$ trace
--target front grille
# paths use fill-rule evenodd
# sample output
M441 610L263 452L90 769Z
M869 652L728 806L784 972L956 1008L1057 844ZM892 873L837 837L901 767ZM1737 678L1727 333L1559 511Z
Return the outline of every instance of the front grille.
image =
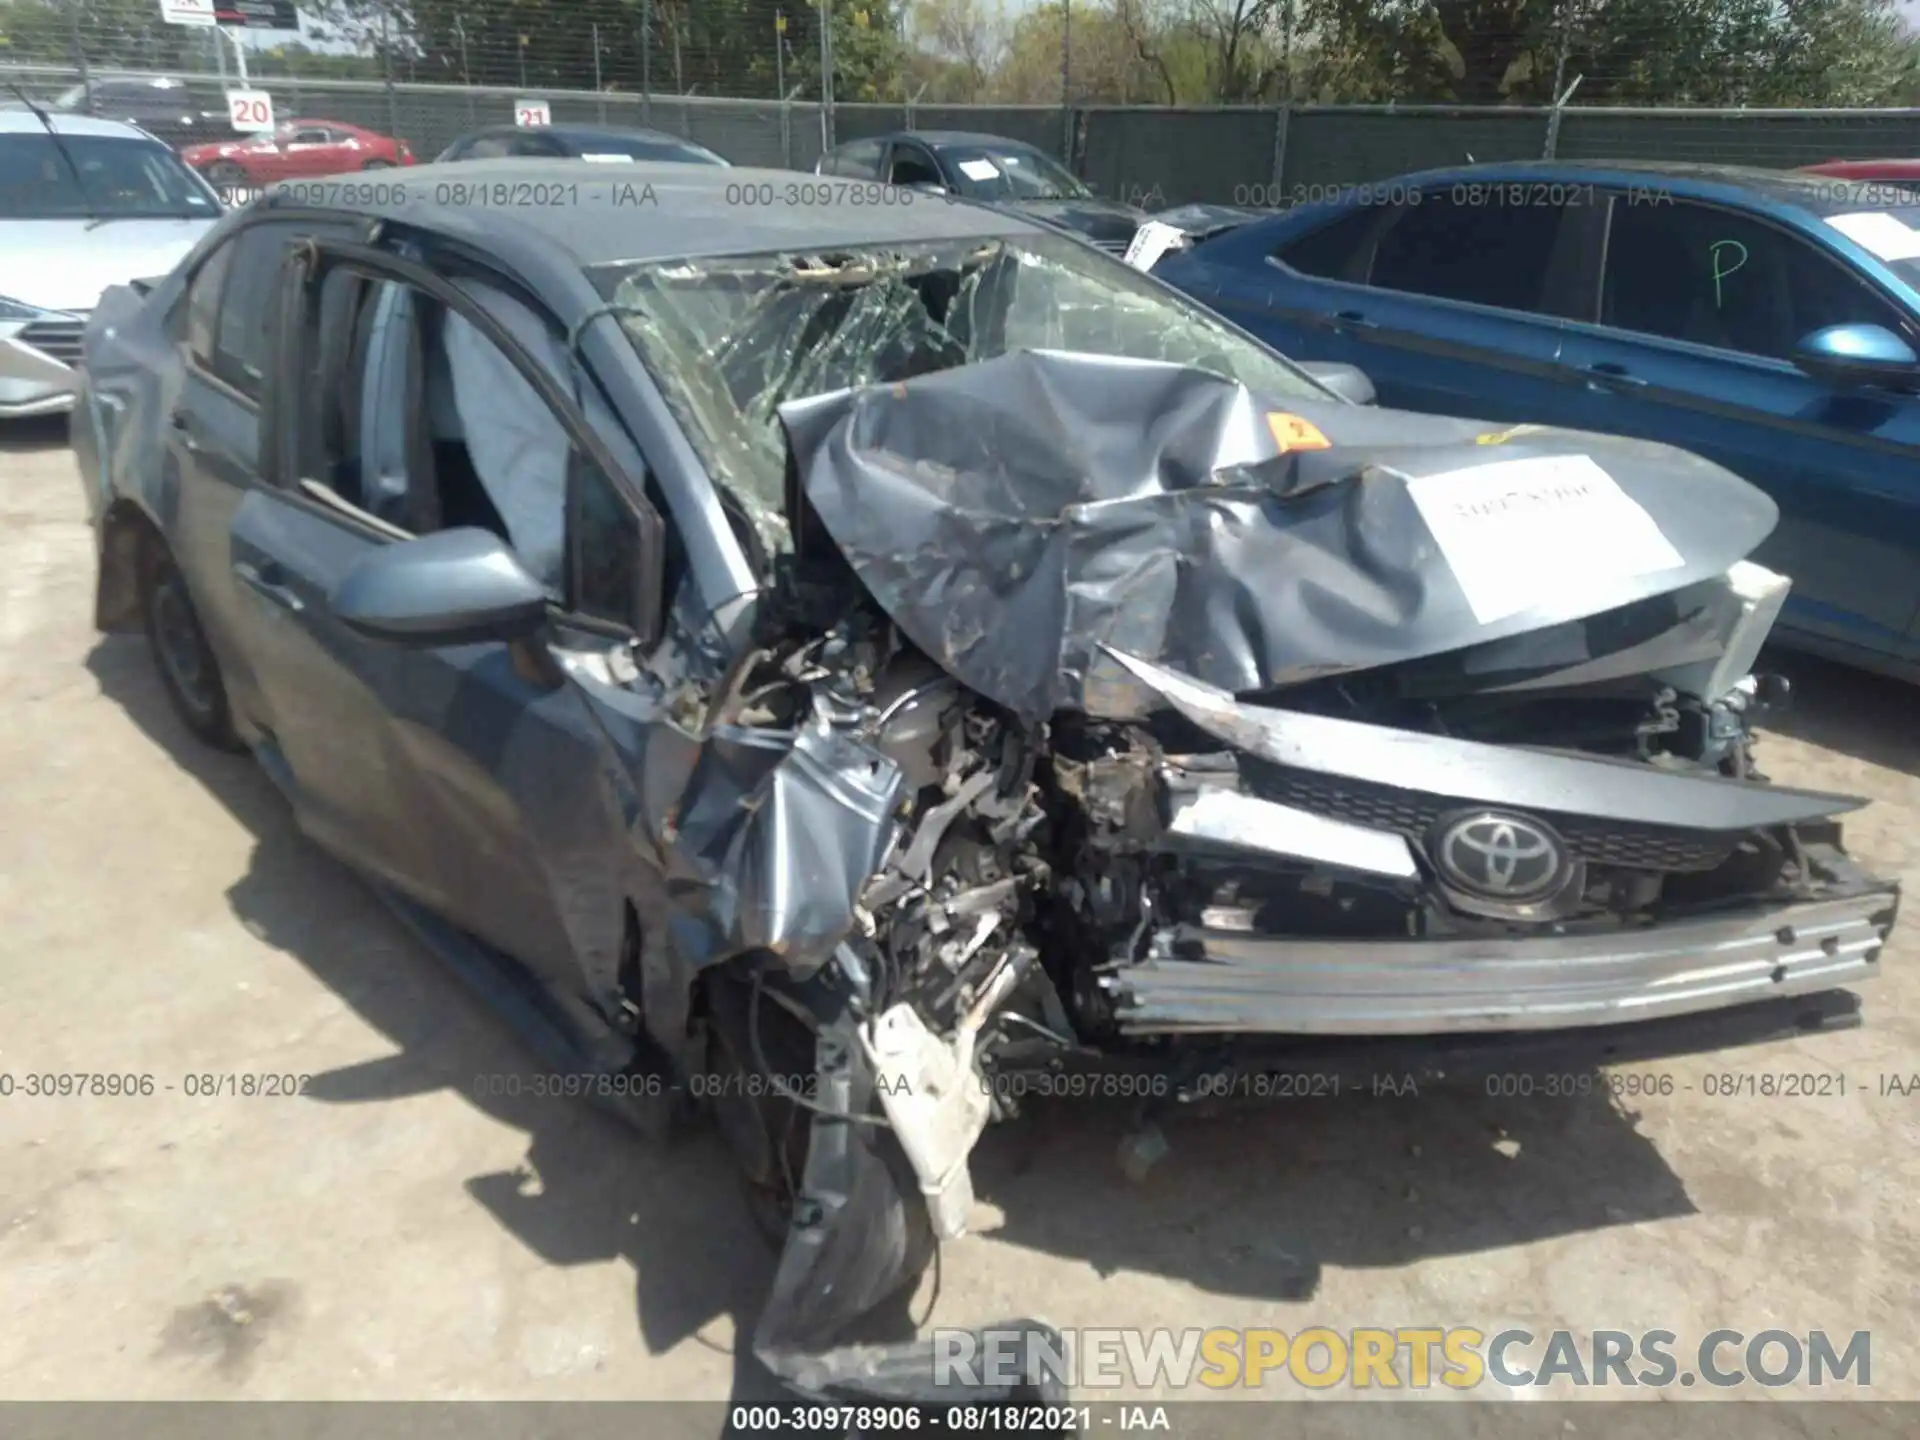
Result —
M1123 256L1131 244L1130 240L1102 240L1096 239L1091 242L1098 248L1108 253L1118 256Z
M1493 808L1466 801L1292 769L1262 765L1253 783L1263 797L1326 817L1397 833L1420 846L1442 814L1465 809ZM1540 817L1556 827L1577 857L1595 865L1659 872L1700 872L1715 869L1730 856L1740 837L1726 834L1545 813Z
M52 359L72 367L77 367L81 358L81 339L86 323L85 315L69 319L35 321L19 332L16 339Z

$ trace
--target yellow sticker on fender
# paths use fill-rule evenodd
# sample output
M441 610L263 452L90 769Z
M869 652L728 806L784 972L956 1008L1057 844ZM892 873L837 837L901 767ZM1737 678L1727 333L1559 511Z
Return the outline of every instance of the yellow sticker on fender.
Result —
M1283 412L1269 412L1266 417L1268 428L1281 454L1302 450L1318 450L1331 448L1331 443L1317 427L1301 417Z
M1504 430L1484 433L1476 438L1476 443L1480 445L1498 445L1516 437L1540 431L1547 428L1536 424L1522 424Z

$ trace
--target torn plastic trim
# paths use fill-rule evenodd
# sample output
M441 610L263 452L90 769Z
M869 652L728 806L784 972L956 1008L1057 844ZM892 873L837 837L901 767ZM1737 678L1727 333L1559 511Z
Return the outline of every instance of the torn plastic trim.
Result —
M1706 775L1655 769L1641 762L1488 744L1243 703L1226 692L1103 643L1098 648L1201 729L1230 745L1274 764L1503 809L1534 810L1620 822L1717 832L1751 830L1830 817L1864 807L1865 799Z
M1018 946L992 974L948 1037L935 1036L910 1002L896 1004L860 1030L863 1050L878 1079L883 1108L920 1183L937 1238L956 1239L966 1232L974 1197L967 1158L986 1127L992 1110L988 1088L976 1066L977 1041L984 1025L1038 956L1028 947ZM984 916L987 925L997 917Z
M856 1036L852 1014L844 1012L816 1034L816 1092L805 1171L769 1300L754 1331L754 1354L781 1381L807 1395L918 1404L1060 1404L1067 1398L1057 1378L1043 1368L1020 1376L1013 1383L943 1384L934 1342L914 1340L890 1344L838 1344L857 1322L913 1285L933 1255L934 1235L884 1148L892 1139L884 1130L848 1118L868 1111L877 1077ZM1037 1343L1018 1347L1022 1357L1061 1353L1062 1336L1044 1321L1021 1319L985 1327L981 1334L1029 1333Z
M1104 976L1122 1033L1306 1034L1359 1036L1553 1030L1641 1021L1829 990L1873 978L1898 905L1895 887L1878 885L1850 897L1755 908L1732 916L1705 917L1595 935L1548 935L1518 939L1316 941L1174 926L1155 935L1146 960Z

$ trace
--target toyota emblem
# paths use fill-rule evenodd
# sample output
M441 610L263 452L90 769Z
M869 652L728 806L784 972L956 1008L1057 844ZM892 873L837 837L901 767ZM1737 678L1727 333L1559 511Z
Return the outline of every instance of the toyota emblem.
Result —
M1491 899L1517 903L1542 898L1564 883L1568 867L1564 844L1545 824L1517 815L1494 812L1476 812L1445 822L1439 827L1430 852L1443 877L1461 890Z

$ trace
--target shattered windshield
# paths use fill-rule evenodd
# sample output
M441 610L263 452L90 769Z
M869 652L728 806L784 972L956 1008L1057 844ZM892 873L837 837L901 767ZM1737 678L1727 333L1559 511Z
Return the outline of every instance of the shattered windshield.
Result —
M1022 235L848 251L822 256L779 254L603 267L600 284L715 479L738 498L771 552L789 546L784 514L785 441L776 412L788 401L862 385L890 383L1023 350L1061 350L1189 365L1241 383L1257 396L1327 399L1329 394L1283 359L1195 305L1071 236Z

